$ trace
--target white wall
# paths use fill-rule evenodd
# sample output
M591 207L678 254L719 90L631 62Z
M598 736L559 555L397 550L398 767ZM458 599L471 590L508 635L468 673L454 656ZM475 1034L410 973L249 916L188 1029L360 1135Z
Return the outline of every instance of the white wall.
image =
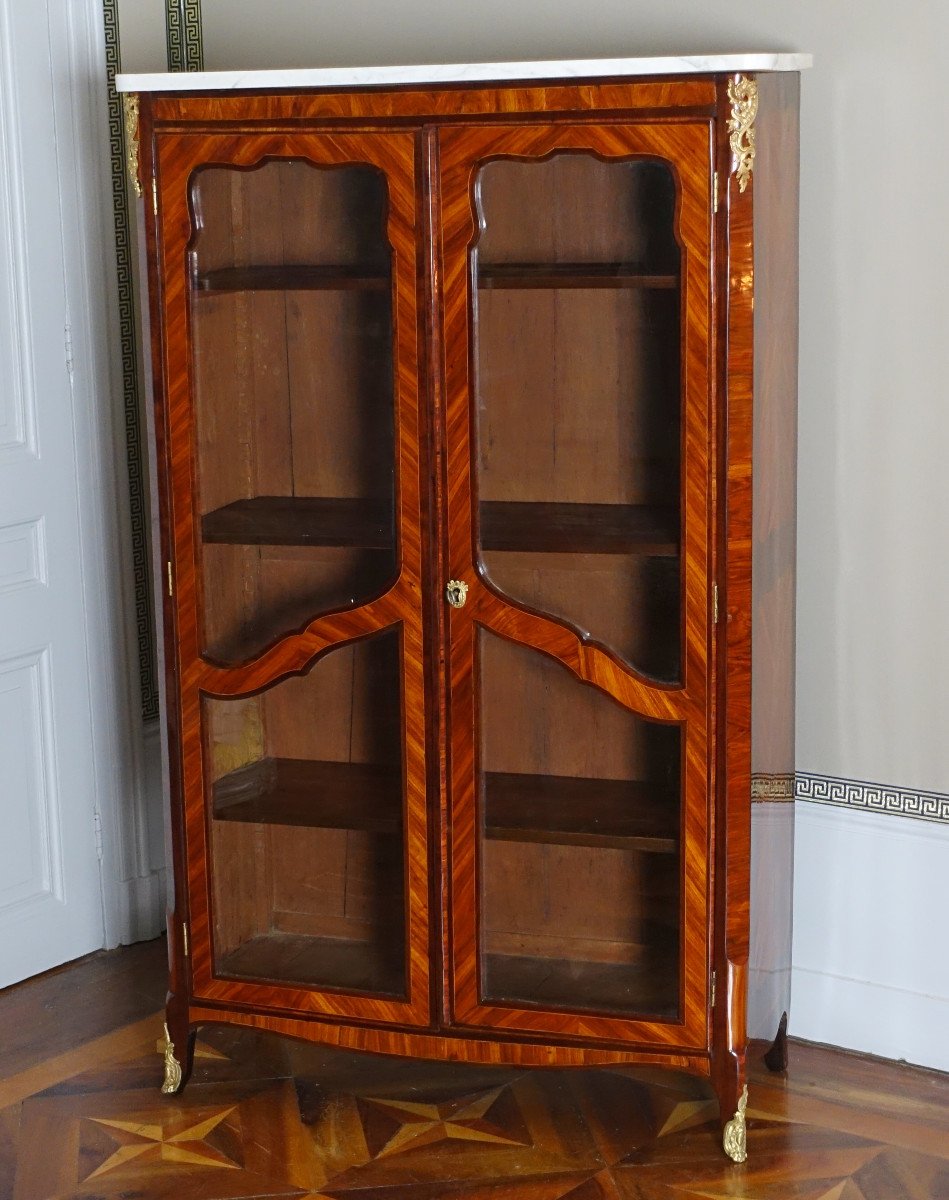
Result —
M575 0L555 6L547 0L485 0L473 6L434 0L329 0L318 5L302 0L203 0L205 64L213 68L752 50L803 50L817 55L802 87L801 300L797 769L949 793L947 714L949 575L949 491L942 471L949 437L949 410L942 381L949 379L949 246L942 209L949 182L945 145L949 108L939 57L949 41L949 7L934 0L866 0L858 5L815 0L669 0ZM947 1021L910 1047L889 1036L902 1008L876 994L880 988L901 987L904 995L949 1003L949 978L932 974L932 932L949 908L949 840L937 826L800 803L796 864L793 1033L949 1066ZM121 18L130 38L125 70L148 69L153 61L134 52L160 24L163 4L125 1ZM868 984L860 1029L840 1019L854 992L833 981L858 976ZM854 956L869 937L874 953Z
M168 69L165 18L165 4L160 0L118 0L117 8L118 14L121 67L123 71L139 71L160 72Z

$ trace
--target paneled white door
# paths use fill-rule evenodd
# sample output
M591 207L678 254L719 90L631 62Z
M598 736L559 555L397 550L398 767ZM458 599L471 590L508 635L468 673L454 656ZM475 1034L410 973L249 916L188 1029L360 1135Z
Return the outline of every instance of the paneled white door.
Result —
M66 211L73 198L60 196L55 97L64 70L50 37L55 4L0 0L0 987L96 949L103 944L103 912L96 830L96 787L90 678L103 667L88 653L88 579L84 586L80 526L86 493L80 488L67 303Z

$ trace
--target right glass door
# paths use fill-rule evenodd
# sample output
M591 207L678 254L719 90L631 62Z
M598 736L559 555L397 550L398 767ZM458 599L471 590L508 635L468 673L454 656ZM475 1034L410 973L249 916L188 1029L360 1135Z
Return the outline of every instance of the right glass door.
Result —
M448 359L447 420L449 447L466 438L463 479L454 469L449 482L449 575L470 585L465 605L450 608L454 1019L461 1024L497 1024L540 1032L654 1040L659 1026L689 1045L706 1045L708 838L708 541L710 405L710 155L708 126L658 127L583 127L449 131L442 138L447 345L468 347Z

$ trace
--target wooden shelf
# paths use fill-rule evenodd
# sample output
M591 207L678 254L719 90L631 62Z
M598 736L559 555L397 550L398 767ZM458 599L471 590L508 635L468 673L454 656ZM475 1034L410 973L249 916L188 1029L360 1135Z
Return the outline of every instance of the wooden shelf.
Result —
M488 839L631 850L660 854L675 854L678 850L679 811L675 795L649 784L636 781L488 772L485 777L485 832Z
M387 501L371 499L279 496L261 496L233 502L204 516L202 520L202 536L205 543L342 547L388 550L395 548L393 508Z
M661 506L497 501L484 501L480 507L481 540L484 551L611 554L637 554L672 558L678 554L678 531L675 509ZM368 499L278 496L262 496L233 502L202 517L202 535L205 543L346 547L391 551L394 544L392 508L385 501Z
M212 790L213 815L215 819L250 823L351 830L394 836L401 832L402 787L401 768L356 763L273 758L268 758L227 774L214 784Z
M481 543L484 551L509 551L553 553L638 554L656 556L674 556L678 554L678 525L674 508L658 506L506 501L483 501L480 506Z
M483 970L485 999L489 1002L521 1003L531 1006L561 1008L573 1011L597 1011L626 1015L647 1015L667 1018L676 1016L678 995L676 957L670 954L648 956L655 962L627 964L489 953L484 957Z
M481 263L478 269L478 286L484 289L675 289L680 281L676 273L649 273L630 264L621 262L603 263L590 262L556 263L525 262L521 263Z
M229 953L218 956L215 973L249 979L283 982L400 997L404 992L404 968L400 951L400 938L394 929L380 933L373 942L367 942L280 932L272 932L251 938Z
M676 854L678 810L674 796L640 781L604 780L528 774L487 773L485 784L485 834L488 839L635 850L659 854ZM359 763L268 758L229 773L215 783L212 790L213 816L218 820L318 828L354 830L394 837L401 833L401 775L400 768Z
M271 265L220 268L195 275L195 291L200 295L218 294L251 291L329 290L389 291L390 279L388 274L357 266Z

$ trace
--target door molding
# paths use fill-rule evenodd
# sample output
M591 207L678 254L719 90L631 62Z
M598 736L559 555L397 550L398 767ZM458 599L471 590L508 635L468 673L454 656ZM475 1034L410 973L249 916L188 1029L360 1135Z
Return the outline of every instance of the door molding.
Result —
M455 579L471 579L471 594L465 607L452 609L448 626L449 714L452 920L445 951L451 974L453 1022L458 1026L503 1028L520 1033L558 1035L568 1030L586 1037L704 1049L708 1046L710 923L709 776L715 765L708 704L714 666L710 613L713 461L708 440L714 398L712 297L713 245L710 223L712 166L711 124L700 118L668 126L630 121L595 129L576 122L536 124L530 127L456 125L440 133L445 344L452 348L443 397L447 450L448 571ZM477 484L471 413L474 407L470 254L478 234L474 187L475 170L496 159L537 162L571 151L588 153L606 161L641 159L668 161L676 176L676 226L683 253L682 346L683 495L682 604L684 623L682 681L674 686L655 683L561 621L531 609L486 583L472 557L477 506ZM650 720L683 726L680 987L679 1014L673 1019L578 1012L562 1006L484 1000L482 994L476 778L479 771L477 746L466 744L477 724L476 641L479 627L550 657L635 715Z
M125 475L124 415L121 408L122 370L118 296L116 292L116 243L107 215L112 212L109 183L106 48L103 8L99 0L47 0L58 13L49 22L51 55L60 68L55 74L54 108L58 137L58 184L61 195L71 200L62 206L62 235L71 358L70 374L75 424L82 587L90 671L88 701L91 715L96 795L102 833L101 878L105 947L156 936L164 927L164 870L161 831L150 827L149 812L160 812L160 771L146 744L157 736L157 721L151 734L141 719L129 492Z

